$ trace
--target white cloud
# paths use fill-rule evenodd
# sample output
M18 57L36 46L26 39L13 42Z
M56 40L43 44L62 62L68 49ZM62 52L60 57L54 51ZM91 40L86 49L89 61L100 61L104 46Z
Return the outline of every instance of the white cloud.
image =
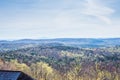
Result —
M98 0L85 0L85 3L83 3L84 7L84 10L83 8L82 13L86 15L93 16L103 21L108 24L111 24L111 20L109 16L111 16L113 12L114 14L115 10L109 7L102 4L102 2L103 0L100 1L100 0L99 1L98 3Z

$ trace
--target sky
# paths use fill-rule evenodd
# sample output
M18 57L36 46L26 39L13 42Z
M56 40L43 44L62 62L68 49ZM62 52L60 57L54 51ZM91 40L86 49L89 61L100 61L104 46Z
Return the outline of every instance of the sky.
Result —
M4 40L21 39L32 39L51 38L116 38L120 37L120 4L119 6L120 0L0 0L0 40Z

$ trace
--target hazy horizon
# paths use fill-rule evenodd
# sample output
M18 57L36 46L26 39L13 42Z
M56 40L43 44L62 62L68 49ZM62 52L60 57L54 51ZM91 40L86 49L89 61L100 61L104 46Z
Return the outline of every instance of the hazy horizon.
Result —
M5 40L24 39L35 39L46 38L44 39L53 38L119 38L120 36L120 12L119 5L120 1L118 0L3 0L1 1L0 2L0 40Z
M98 37L94 38L89 38L91 37L86 38L82 37L81 38L77 37L57 37L59 38L55 37L57 38L25 38L13 39L0 39L1 42L2 40L5 41L3 40L8 41L21 40L40 40L44 39L42 40L47 39L118 39L119 38L120 40L120 37L110 37L102 38L104 37L100 38L102 37L96 38Z

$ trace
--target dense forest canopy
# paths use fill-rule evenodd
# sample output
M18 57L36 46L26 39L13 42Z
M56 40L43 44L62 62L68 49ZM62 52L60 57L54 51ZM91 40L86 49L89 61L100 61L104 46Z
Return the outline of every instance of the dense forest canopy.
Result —
M31 76L37 80L120 80L120 39L118 38L116 39L65 39L39 40L27 40L7 41L0 41L0 69L5 70L17 70L22 71L26 73Z

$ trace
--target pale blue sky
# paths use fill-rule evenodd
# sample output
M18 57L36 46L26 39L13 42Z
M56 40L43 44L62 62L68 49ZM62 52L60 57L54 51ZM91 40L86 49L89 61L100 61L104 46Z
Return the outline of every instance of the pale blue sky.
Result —
M120 0L0 0L0 39L16 39L31 38L35 39L44 38L70 38L101 38L120 37L120 7L119 9Z

